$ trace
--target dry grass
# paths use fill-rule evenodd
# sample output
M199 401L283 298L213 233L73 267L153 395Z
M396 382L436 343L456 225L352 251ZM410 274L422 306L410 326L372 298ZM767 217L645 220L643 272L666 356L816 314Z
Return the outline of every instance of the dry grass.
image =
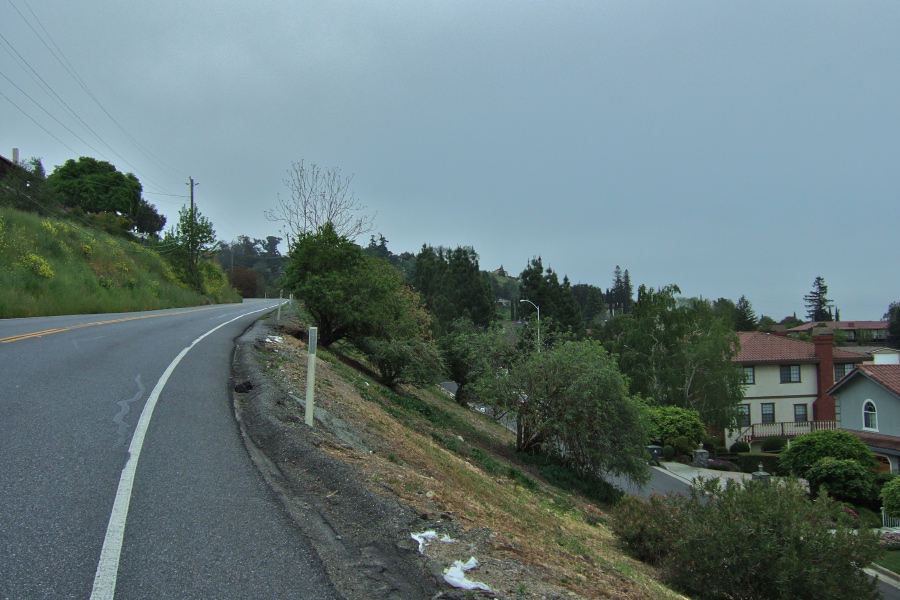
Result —
M316 404L347 422L372 452L365 452L340 443L325 443L320 447L334 457L355 465L360 478L373 490L388 493L414 508L426 520L453 521L458 535L471 543L459 560L468 560L468 551L477 547L477 557L485 567L470 574L497 589L498 584L522 598L560 597L559 588L586 598L614 598L637 599L682 598L653 579L653 569L624 555L617 547L613 534L605 527L604 507L597 508L582 497L542 482L537 472L520 463L512 451L512 433L486 416L458 405L439 390L407 389L396 395L322 351L317 362ZM270 371L281 379L288 391L300 397L305 389L306 344L286 334L283 343L274 345ZM439 543L427 551L448 552Z

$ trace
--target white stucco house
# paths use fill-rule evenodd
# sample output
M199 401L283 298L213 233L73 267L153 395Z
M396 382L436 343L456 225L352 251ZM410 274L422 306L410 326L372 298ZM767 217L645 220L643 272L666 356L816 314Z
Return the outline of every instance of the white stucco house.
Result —
M788 338L784 331L772 333L752 332L739 332L741 348L735 360L744 370L744 400L739 406L739 420L737 429L726 431L726 446L736 441L746 441L754 452L759 450L764 438L777 436L789 439L814 430L838 428L834 397L827 393L833 384L852 371L854 367L872 359L869 355L833 346L834 336L830 328L813 329L813 343Z

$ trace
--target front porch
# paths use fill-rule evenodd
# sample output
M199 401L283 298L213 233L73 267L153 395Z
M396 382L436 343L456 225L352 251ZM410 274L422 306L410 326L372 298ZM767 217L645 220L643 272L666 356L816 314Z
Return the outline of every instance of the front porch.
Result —
M800 435L814 431L837 429L837 421L833 420L825 421L785 422L751 424L737 436L737 441L749 443L772 437L781 437L787 439L792 439Z

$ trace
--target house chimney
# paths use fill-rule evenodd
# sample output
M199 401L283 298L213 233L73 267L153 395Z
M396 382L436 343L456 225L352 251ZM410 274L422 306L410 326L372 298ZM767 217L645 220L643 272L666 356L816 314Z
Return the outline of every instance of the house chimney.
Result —
M17 166L19 162L19 149L17 148L13 148L12 151L12 160Z
M817 327L812 329L812 336L815 354L818 359L817 370L817 397L813 404L813 418L817 421L827 421L836 420L836 404L834 396L828 396L827 391L834 385L833 330L826 327Z
M770 334L782 337L787 337L787 331L785 325L778 324L773 326L770 331Z

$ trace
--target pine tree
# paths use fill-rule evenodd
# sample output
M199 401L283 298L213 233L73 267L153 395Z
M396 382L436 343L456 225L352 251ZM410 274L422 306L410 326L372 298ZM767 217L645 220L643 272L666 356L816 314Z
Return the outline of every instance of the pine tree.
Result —
M807 316L810 321L823 322L829 322L834 319L828 307L831 301L827 297L828 288L823 277L817 276L813 284L813 290L808 294L804 296L805 305L807 309Z
M735 307L735 314L734 319L736 331L752 331L756 329L757 323L755 312L746 296L742 295L737 303Z

